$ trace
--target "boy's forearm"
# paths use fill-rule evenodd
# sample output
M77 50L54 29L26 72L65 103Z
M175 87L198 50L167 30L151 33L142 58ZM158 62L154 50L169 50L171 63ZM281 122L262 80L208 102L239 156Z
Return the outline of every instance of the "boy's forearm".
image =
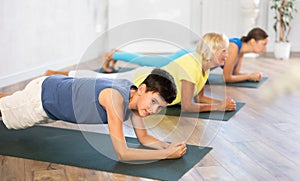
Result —
M142 144L147 147L155 149L163 149L167 148L169 144L162 141L150 135L146 135L148 136L145 136L139 140L141 144Z
M148 160L156 160L167 159L169 155L166 149L155 150L141 149L127 148L119 159L121 161L131 161Z

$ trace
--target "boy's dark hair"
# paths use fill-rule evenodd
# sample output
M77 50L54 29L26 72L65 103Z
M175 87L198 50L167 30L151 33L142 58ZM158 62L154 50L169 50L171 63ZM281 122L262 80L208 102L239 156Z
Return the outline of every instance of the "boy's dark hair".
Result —
M177 94L177 91L175 83L173 78L167 71L157 68L155 68L147 77L142 83L143 84L145 84L147 88L147 92L149 91L158 92L163 99L168 103L172 103L175 99Z

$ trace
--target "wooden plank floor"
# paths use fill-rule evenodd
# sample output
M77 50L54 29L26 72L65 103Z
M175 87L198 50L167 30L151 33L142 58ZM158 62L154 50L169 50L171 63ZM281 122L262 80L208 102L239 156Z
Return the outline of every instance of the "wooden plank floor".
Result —
M227 122L199 119L156 115L147 119L147 124L151 129L151 134L168 141L185 141L189 144L210 146L214 149L192 169L183 176L180 180L298 180L300 176L300 108L300 85L299 74L286 78L292 68L297 66L300 71L300 54L294 54L290 60L276 60L269 56L264 56L256 58L245 58L243 69L246 72L255 70L263 72L269 79L257 89L219 86L206 87L207 94L220 99L226 95L246 104L236 115ZM147 179L69 166L5 156L0 156L0 180L90 180L149 180ZM47 126L61 127L71 129L79 129L77 125L57 121ZM97 126L85 126L84 130L107 133L107 128L104 124ZM22 89L24 85L18 84L13 87L1 89L5 92L12 90ZM128 124L125 129L126 136L134 136L133 131ZM221 70L216 68L216 73Z

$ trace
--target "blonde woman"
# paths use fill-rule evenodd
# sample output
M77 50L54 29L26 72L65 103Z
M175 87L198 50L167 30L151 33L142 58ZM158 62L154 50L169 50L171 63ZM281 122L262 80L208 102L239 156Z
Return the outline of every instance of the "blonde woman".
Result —
M195 52L191 52L182 56L160 68L165 70L171 74L174 78L177 89L177 95L175 100L170 105L181 103L182 111L187 112L225 111L236 110L236 105L235 101L229 98L222 100L217 100L204 95L204 86L207 80L211 68L224 65L225 60L228 56L227 48L229 43L228 39L225 35L216 33L207 33L198 42ZM125 78L130 80L139 85L155 67L139 67L134 70L122 73L110 73L112 74L99 73L87 70L78 70L69 72L69 76L78 77L96 77L119 78ZM50 71L47 73L60 73L56 71Z

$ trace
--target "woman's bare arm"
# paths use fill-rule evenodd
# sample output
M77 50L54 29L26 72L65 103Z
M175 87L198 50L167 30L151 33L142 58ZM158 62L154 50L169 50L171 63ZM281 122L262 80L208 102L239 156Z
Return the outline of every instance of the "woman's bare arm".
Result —
M220 100L214 99L210 97L204 95L204 89L203 89L198 93L199 94L194 97L195 101L195 102L200 103L215 104L219 104L223 102Z
M225 82L239 82L244 81L249 79L249 75L247 74L239 74L239 71L241 67L241 64L237 65L236 70L234 70L235 65L237 61L239 55L238 54L238 47L236 44L232 43L230 43L228 49L228 56L225 62L225 64L223 70L223 77Z
M238 54L238 47L236 44L232 43L230 43L228 49L228 57L225 63L223 70L223 75L224 81L229 83L240 82L248 80L253 81L260 81L262 77L262 73L260 72L254 72L249 74L243 73L240 72L242 64L243 58L243 56Z
M221 101L204 96L203 89L199 92L197 96L195 97L197 102L193 102L194 97L193 94L195 88L194 84L188 81L182 79L181 84L182 82L181 97L181 103L182 111L187 112L199 112L216 111L235 110L235 101L229 100L231 101L227 100ZM203 97L202 102L201 101L201 97L202 99Z

